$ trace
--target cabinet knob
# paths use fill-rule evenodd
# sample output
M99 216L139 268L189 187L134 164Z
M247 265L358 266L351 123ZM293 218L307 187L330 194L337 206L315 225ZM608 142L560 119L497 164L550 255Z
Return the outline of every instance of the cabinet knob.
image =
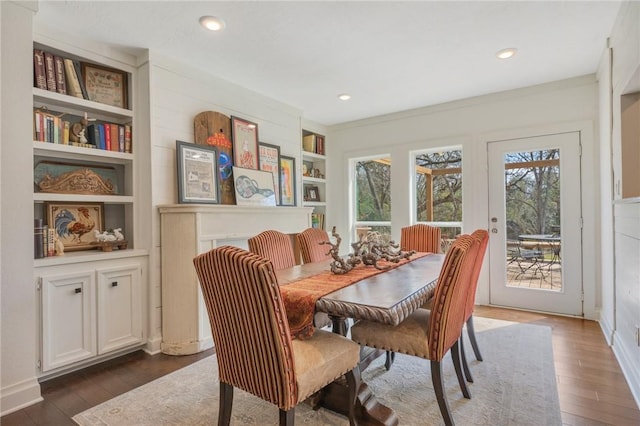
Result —
M75 294L78 294L82 292L82 288L77 288L74 290Z
M112 287L116 287L118 286L118 282L116 281L112 282L111 285Z

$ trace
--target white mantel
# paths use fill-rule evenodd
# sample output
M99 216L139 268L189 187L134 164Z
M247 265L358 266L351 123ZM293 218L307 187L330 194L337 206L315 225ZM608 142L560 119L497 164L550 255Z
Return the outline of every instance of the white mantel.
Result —
M182 204L159 206L161 221L162 302L162 352L174 355L192 354L204 350L213 346L208 317L192 261L195 256L213 248L225 245L231 245L247 249L247 238L269 229L289 234L295 234L311 226L311 218L312 208L298 207L244 207L229 205L201 205Z

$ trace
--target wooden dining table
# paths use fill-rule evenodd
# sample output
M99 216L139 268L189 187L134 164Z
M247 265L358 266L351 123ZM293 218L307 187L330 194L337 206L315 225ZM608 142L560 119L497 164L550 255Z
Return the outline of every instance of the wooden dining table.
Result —
M427 302L433 296L444 258L444 254L429 254L378 274L355 282L345 287L320 297L315 304L316 312L326 312L332 320L334 332L348 336L348 319L377 321L388 325L398 325L412 313ZM381 404L363 380L359 391L356 411L359 425L398 425L398 419L393 410ZM276 271L278 282L281 286L293 285L302 279L324 273L329 270L330 260L294 266L290 268ZM325 388L319 398L319 404L327 408L344 414L348 413L346 390L344 383L335 382ZM363 351L360 367L363 371L375 357L380 355L381 351Z

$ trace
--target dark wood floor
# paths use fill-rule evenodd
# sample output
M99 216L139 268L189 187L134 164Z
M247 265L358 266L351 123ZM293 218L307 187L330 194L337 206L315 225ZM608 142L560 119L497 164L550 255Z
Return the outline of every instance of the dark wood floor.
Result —
M475 315L514 321L548 325L553 328L553 344L555 365L563 424L587 426L610 425L622 426L640 424L640 411L632 396L611 349L607 346L597 322L490 307L477 307ZM179 357L164 355L149 356L140 351L81 371L41 383L44 401L1 418L0 423L4 426L56 425L75 425L71 417L84 410L205 357L211 354L211 350L199 354Z

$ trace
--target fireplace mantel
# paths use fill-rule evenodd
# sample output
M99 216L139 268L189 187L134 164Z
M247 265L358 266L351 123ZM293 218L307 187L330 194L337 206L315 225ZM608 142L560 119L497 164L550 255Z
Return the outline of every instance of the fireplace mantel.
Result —
M210 205L180 204L158 206L161 218L162 305L162 352L174 355L184 355L199 352L213 346L209 322L192 260L197 255L219 246L231 245L247 249L247 239L263 231L270 229L293 235L311 226L311 218L312 208L302 207L246 207L227 205Z

